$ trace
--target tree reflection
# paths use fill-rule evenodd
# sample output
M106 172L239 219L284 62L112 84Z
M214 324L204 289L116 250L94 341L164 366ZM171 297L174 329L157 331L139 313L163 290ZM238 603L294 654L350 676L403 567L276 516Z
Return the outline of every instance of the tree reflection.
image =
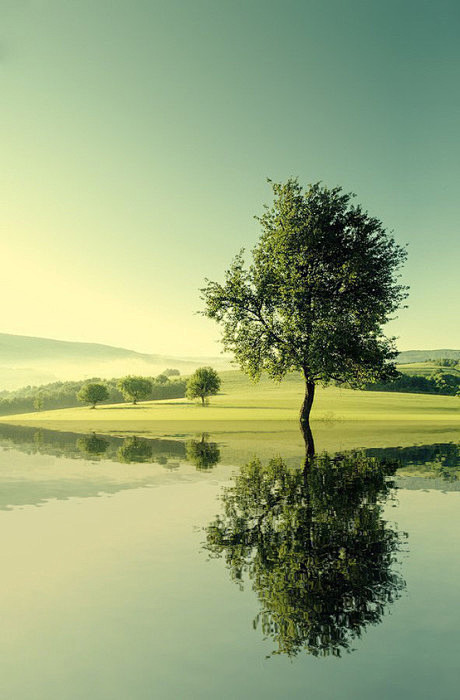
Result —
M208 435L203 433L200 440L188 440L186 444L186 455L189 462L195 465L198 470L206 470L215 466L220 460L220 451L217 443L208 441Z
M152 446L147 440L134 436L125 438L122 445L118 448L117 455L118 461L125 463L135 463L150 462L152 459Z
M349 651L353 640L360 637L366 627L380 622L387 606L398 597L405 584L393 567L404 538L382 518L382 505L392 492L393 484L388 478L396 471L396 463L385 463L358 453L331 456L325 454L311 457L303 470L292 470L280 459L272 459L267 466L255 460L242 467L231 486L224 489L222 497L223 511L206 529L206 549L215 557L224 557L233 579L242 585L247 576L258 596L261 608L253 623L277 644L274 652L294 656L304 649L315 656L340 655L343 650Z
M107 450L109 443L106 439L99 437L94 433L92 435L79 438L76 442L78 449L83 453L90 456L102 456Z
M423 475L439 477L448 482L455 482L459 480L460 476L460 444L451 442L452 443L436 443L428 445L418 445L402 447L384 448L367 448L366 455L375 456L381 459L390 459L397 460L399 465L408 469L412 468L418 473L421 471Z

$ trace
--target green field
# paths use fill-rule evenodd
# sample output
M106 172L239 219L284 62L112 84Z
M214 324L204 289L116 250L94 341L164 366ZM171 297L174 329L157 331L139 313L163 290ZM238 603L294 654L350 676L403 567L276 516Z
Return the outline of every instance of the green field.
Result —
M238 371L222 372L222 391L205 406L183 399L139 403L136 407L129 404L100 406L93 410L87 407L72 408L45 412L2 417L2 422L86 433L93 432L120 435L135 434L142 435L182 437L207 432L213 439L239 441L245 444L245 450L253 441L256 452L267 443L270 449L293 442L299 445L298 414L303 392L303 384L299 375L291 375L279 384L264 378L256 385ZM431 395L356 391L334 387L318 389L312 416L312 423L318 446L322 449L334 449L378 445L393 445L444 441L457 438L460 430L460 399L456 397Z
M278 384L264 377L259 383L253 383L239 371L222 372L222 389L220 394L210 399L209 405L203 407L200 403L184 399L142 402L136 405L129 404L101 405L94 410L85 406L4 417L5 422L22 421L40 422L81 421L90 423L122 421L128 424L140 421L226 421L297 421L303 394L303 383L299 375L291 375ZM312 417L313 421L335 421L400 420L431 421L460 420L460 398L438 395L358 391L334 387L320 388L317 391Z
M401 364L397 366L397 369L405 374L413 376L415 375L422 376L430 376L439 372L460 376L460 370L455 367L442 367L431 361L427 361L425 362L417 362L406 364Z

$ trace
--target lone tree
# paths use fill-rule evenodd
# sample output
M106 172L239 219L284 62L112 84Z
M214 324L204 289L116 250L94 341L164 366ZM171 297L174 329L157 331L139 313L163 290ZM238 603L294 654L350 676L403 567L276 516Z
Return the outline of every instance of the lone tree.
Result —
M341 187L328 188L318 183L302 188L295 178L283 184L272 183L274 202L258 219L262 229L261 237L252 252L252 263L246 269L242 251L235 257L222 284L206 280L206 285L201 291L205 306L203 314L223 325L223 348L232 352L243 370L257 381L263 371L278 381L289 371L301 371L305 380L305 394L300 413L300 420L309 455L315 452L309 421L317 383L325 385L332 381L358 387L368 382L389 379L396 374L394 360L397 354L393 338L384 337L382 327L407 298L407 288L399 283L398 269L404 263L407 253L385 230L382 223L352 202L353 194L344 194Z
M78 400L82 402L92 404L90 408L94 409L97 403L108 400L109 394L107 387L103 384L99 383L88 383L81 388L77 395Z
M118 387L125 398L131 400L134 405L140 400L148 399L151 395L152 391L152 382L150 379L140 376L133 376L129 375L120 379L118 382Z
M191 375L187 382L186 389L186 396L191 399L200 398L203 406L207 397L218 393L221 385L221 381L216 371L210 367L201 367L196 370L193 375Z

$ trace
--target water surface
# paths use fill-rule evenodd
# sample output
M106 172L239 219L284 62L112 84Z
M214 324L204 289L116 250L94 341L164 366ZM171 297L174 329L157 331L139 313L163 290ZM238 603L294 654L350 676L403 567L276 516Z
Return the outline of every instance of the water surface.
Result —
M208 528L223 514L222 488L235 485L235 475L257 455L243 452L231 464L225 457L225 446L210 435L180 441L112 438L3 428L0 440L0 544L3 557L0 602L3 633L0 638L0 697L19 699L92 698L371 698L455 698L458 690L458 585L460 570L458 443L451 442L389 448L369 447L365 457L378 463L400 459L400 468L377 483L363 479L326 498L316 482L305 487L294 481L289 513L306 498L313 510L300 526L315 527L311 564L342 565L335 553L358 545L356 571L338 597L317 598L316 605L346 635L351 621L340 618L340 607L351 610L350 590L360 600L359 615L352 620L361 635L348 635L349 649L342 647L341 654L314 654L311 647L280 651L276 630L263 629L260 613L281 601L290 601L284 620L301 608L303 628L309 603L305 595L288 597L297 580L314 583L322 579L301 568L299 576L280 578L277 561L296 566L295 547L286 554L275 530L261 542L271 550L257 571L245 569L239 586L225 552L213 559L207 545ZM381 569L365 567L365 547L377 548ZM327 525L332 536L321 545L327 519L335 508L338 521ZM299 533L299 519L284 522L287 532ZM296 459L288 448L287 470L295 470ZM340 546L328 551L333 534ZM346 560L346 575L351 576L351 560ZM350 525L360 516L360 529ZM272 520L263 524L266 536ZM306 551L300 547L300 563Z

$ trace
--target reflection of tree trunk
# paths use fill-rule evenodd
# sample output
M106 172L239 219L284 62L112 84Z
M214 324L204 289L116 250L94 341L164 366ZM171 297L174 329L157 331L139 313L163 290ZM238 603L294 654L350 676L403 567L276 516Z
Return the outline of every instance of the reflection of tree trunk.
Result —
M314 456L315 452L315 448L313 435L309 424L301 424L301 428L303 436L305 442L306 452L306 458L307 462Z
M306 379L305 394L300 413L300 425L306 447L306 452L307 460L314 455L315 449L313 435L310 426L310 414L313 403L315 391L315 383Z

